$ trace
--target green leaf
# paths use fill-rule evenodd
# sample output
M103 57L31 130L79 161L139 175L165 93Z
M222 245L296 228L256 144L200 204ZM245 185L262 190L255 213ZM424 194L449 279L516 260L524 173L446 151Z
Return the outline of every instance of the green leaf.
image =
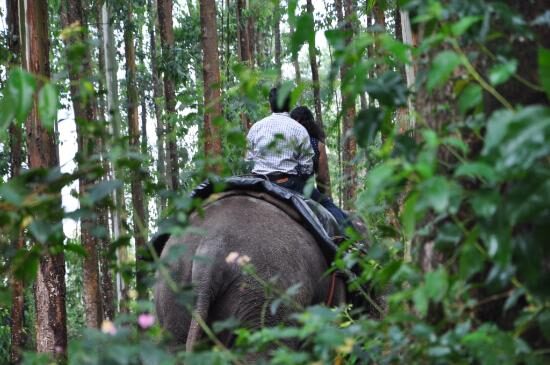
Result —
M540 47L538 51L538 65L539 77L543 88L549 100L550 98L550 50Z
M425 281L426 294L428 297L436 302L440 302L445 296L449 287L449 278L447 273L443 266L441 266L436 270L430 272L426 274L426 283Z
M411 62L410 57L410 47L398 41L393 37L388 34L384 33L384 34L380 36L381 43L382 47L392 55L403 64L408 64Z
M482 88L478 84L472 83L467 86L461 93L458 100L458 106L461 113L464 114L470 110L476 107L481 104L482 100Z
M374 107L369 107L369 108L361 110L358 114L355 122L353 126L354 134L355 134L358 145L362 147L366 147L373 143L378 132L384 120L384 113L382 109Z
M484 18L477 16L466 16L451 26L451 31L454 36L460 36L465 32L474 24Z
M513 60L509 60L504 63L501 63L494 66L489 70L489 80L491 84L496 86L505 82L516 72L518 63L514 58Z
M546 310L540 314L537 318L538 323L542 333L547 340L550 341L550 310Z
M441 176L435 176L421 183L418 187L420 194L418 202L417 209L424 209L428 207L433 208L437 213L441 213L445 211L449 205L451 197L451 183L445 178Z
M307 42L314 45L315 39L315 33L313 16L310 13L306 12L301 14L296 21L296 28L294 32L291 37L291 48L292 54L296 57L302 45Z
M494 113L490 118L487 124L487 131L485 137L485 144L481 154L489 158L489 162L494 164L496 171L517 174L530 168L537 159L550 154L550 108L539 106L530 106L518 111L507 111L501 110Z
M470 205L477 216L479 217L488 219L495 214L499 203L501 199L499 193L494 191L480 190L478 192L474 193L470 199Z
M396 72L391 71L387 72L375 79L367 78L365 82L364 90L368 92L370 96L378 100L381 104L392 107L397 106L405 106L407 103L407 88L405 83L400 74Z
M419 194L416 192L414 192L406 199L401 216L401 222L403 226L404 234L405 238L408 240L412 239L415 230L417 217L416 218L417 212L416 206Z
M459 263L459 275L461 279L466 280L470 278L473 275L479 272L483 268L484 264L484 260L482 255L480 251L471 243L465 243L460 250Z
M4 94L4 96L0 102L0 133L5 133L6 130L15 117L15 109L13 105L9 96Z
M52 131L57 118L58 104L58 95L56 87L52 83L48 82L42 88L39 92L38 97L38 110L43 126Z
M20 69L16 69L10 76L7 85L9 96L15 110L15 117L21 124L25 121L33 102L33 94L36 87L36 82L33 75Z
M484 179L489 182L494 182L496 179L496 173L493 167L485 162L477 161L471 162L464 162L463 164L459 165L454 174L455 177L463 177L480 178Z
M424 286L420 286L414 290L412 298L416 309L423 318L427 313L429 301L429 298L426 292L426 287Z
M436 55L433 61L432 67L429 71L427 81L427 87L430 92L435 88L442 86L449 78L454 70L460 65L461 61L460 56L456 53L449 50L445 50Z

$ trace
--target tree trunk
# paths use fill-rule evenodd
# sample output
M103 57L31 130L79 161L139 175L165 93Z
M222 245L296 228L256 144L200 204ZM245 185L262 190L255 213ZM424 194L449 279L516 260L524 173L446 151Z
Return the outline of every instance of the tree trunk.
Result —
M126 62L127 107L128 124L129 140L130 150L139 153L140 147L139 136L138 95L136 81L136 59L134 40L134 36L135 28L133 20L133 7L131 2L128 2L124 33L124 39ZM144 300L147 296L147 288L145 284L145 274L142 267L142 257L146 248L145 225L145 214L143 200L143 188L141 184L141 177L139 171L133 170L131 178L131 194L133 210L133 225L136 255L136 286L139 298Z
M10 363L15 364L19 364L22 359L22 350L25 342L24 323L24 283L13 276L11 278L12 301L11 314L11 338ZM8 49L10 53L10 63L16 65L21 60L20 53L19 12L18 0L7 0L6 3L6 21L8 29ZM21 127L18 124L12 123L9 128L10 158L10 177L14 178L20 175L23 158L22 154L23 148ZM19 231L16 236L12 239L12 247L16 250L20 250L24 248L25 244L23 233Z
M35 285L36 317L36 346L38 352L50 353L62 362L66 356L67 342L66 311L65 262L64 253L52 254L46 251L41 258ZM45 78L49 77L50 69L49 65L48 10L46 1L25 2L25 23L26 37L25 44L27 51L25 55L26 59L25 65L28 71ZM59 160L54 136L43 127L39 118L37 101L36 98L26 123L27 142L30 168L54 168L59 166Z
M236 18L238 35L239 43L238 41L240 60L242 62L250 67L252 67L250 51L249 45L250 41L249 33L245 21L243 17L243 10L245 7L245 0L236 0ZM241 120L242 127L245 133L247 133L251 126L251 121L246 113L241 112L240 116Z
M256 33L254 17L251 13L252 10L250 4L250 0L248 3L248 8L249 14L247 18L247 25L248 39L249 59L251 67L254 67L256 63L256 45L257 37Z
M108 215L109 213L107 205L103 204L98 207L98 226L103 228L103 233L98 238L98 247L99 271L100 275L99 279L101 298L102 318L112 320L115 314L114 299L114 289L113 280L110 268L110 261L108 256L110 239L110 233ZM105 82L105 51L102 45L98 51L98 80L99 85L98 102L98 121L105 121L106 113L106 100L103 95L106 87ZM105 157L105 138L101 136L94 150L97 155L101 155L104 174L108 172L110 168L108 160ZM98 24L101 24L101 2L97 1L96 4L95 14ZM104 41L103 27L98 25L98 31L100 44L103 45ZM108 177L104 175L103 179L106 180Z
M112 10L105 0L102 6L101 11L101 22L103 26L105 63L107 95L108 120L112 130L113 137L117 142L120 138L120 130L121 120L118 102L119 102L117 72L118 69L116 59L116 43L112 23ZM113 238L115 241L119 239L125 230L126 225L123 223L124 201L124 196L123 187L115 189L115 208L113 211ZM120 273L117 273L116 281L117 297L117 303L120 304L123 300L127 298L127 288ZM123 246L117 249L117 259L119 264L128 261L127 247ZM113 179L119 178L122 174L113 167L112 172Z
M297 85L301 83L301 74L299 60L299 53L298 51L295 55L293 54L291 55L292 61L293 67L294 65L295 75L295 80ZM290 35L294 34L295 30L293 25L289 23L290 31Z
M81 221L81 239L86 255L83 260L83 270L84 302L87 326L93 328L99 328L102 320L102 315L99 286L99 272L97 246L97 239L92 233L94 226L94 219L90 216L82 216ZM80 84L81 80L90 80L90 60L86 49L83 56L81 65L71 62L69 66L70 92L73 106L75 121L77 128L78 152L82 161L89 161L94 151L94 144L85 134L85 124L96 122L96 111L93 99L87 101L79 95L81 88ZM66 28L76 23L86 26L81 0L68 0L62 2L62 25ZM84 196L88 187L96 182L92 179L82 176L79 180L79 196ZM66 48L74 47L74 42L85 42L86 34L80 34L76 40L65 38Z
M343 63L340 69L342 104L343 134L344 141L343 144L343 192L344 208L348 210L352 208L356 193L356 180L357 178L356 167L353 163L356 153L356 143L352 133L355 114L355 98L349 94L345 87L348 76L349 66ZM346 40L346 44L350 43L353 35L352 18L354 16L352 0L344 0L344 6L345 18L342 9L342 0L337 0L336 2L338 19L341 26L347 33Z
M172 66L174 42L172 14L173 0L157 0L158 15L162 52L163 64L171 66L164 70L164 90L166 114L166 122L165 129L168 142L168 151L167 166L172 190L177 192L179 185L179 169L176 139L172 132L173 117L176 115L176 106L174 77L173 72L170 71ZM192 7L188 10L192 11Z
M220 80L218 47L217 43L216 22L216 15L215 0L200 0L200 7L201 35L201 43L203 51L203 59L204 101L205 108L204 117L204 123L205 155L207 162L211 159L216 158L220 158L222 154L221 141L218 129L213 123L216 118L221 117L222 113L219 84ZM214 171L221 172L219 167L214 166Z
M412 30L408 11L401 10L399 11L400 17L399 15L401 34L401 38L404 44L414 46ZM415 119L414 106L410 95L408 98L408 108L407 123L403 123L401 127L405 130L410 130L414 129L415 123ZM406 64L404 68L405 72L406 83L409 90L414 92L413 88L416 81L414 65L410 64Z
M277 1L275 10L274 19L274 27L275 49L275 62L277 74L277 82L280 82L282 75L281 51L282 47L281 46L281 34L280 30L281 12L279 1Z
M230 73L229 69L230 63L229 64L230 58L230 46L232 35L233 35L231 31L230 24L231 13L230 8L230 0L226 0L226 23L225 52L225 60L224 64L225 68L225 78L227 83L230 79Z
M157 170L158 182L165 186L166 182L165 152L164 133L164 128L162 116L162 107L160 101L163 95L162 83L160 82L161 76L158 65L157 44L158 33L159 26L158 22L156 0L148 0L147 6L150 17L149 21L147 22L150 41L151 66L153 89L153 102L156 122L157 150ZM157 201L157 215L160 216L166 204L164 197L159 197Z
M315 109L316 122L324 129L322 114L320 90L320 82L317 62L315 40L314 42L309 44L309 57L311 69L313 94ZM328 164L328 158L320 159L319 163L325 165L319 167L319 170L327 172L322 180L323 184L319 185L319 190L326 195L330 197L331 193L330 175L328 173L329 169ZM306 6L308 11L314 20L314 8L311 0L307 0ZM322 148L325 150L321 152L326 156L326 147L323 142Z

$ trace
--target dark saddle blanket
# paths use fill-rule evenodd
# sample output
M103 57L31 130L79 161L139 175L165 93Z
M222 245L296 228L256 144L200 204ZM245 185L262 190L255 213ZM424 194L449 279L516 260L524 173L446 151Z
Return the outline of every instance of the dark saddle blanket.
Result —
M268 196L271 201L276 200L282 202L297 212L303 225L316 239L325 257L330 263L334 258L337 248L333 240L334 237L341 235L337 222L331 214L322 206L318 203L310 199L305 198L297 192L284 188L264 179L257 177L231 177L214 181L208 180L202 183L192 191L191 197L206 200L209 198L216 198L216 193L247 194L256 192ZM162 233L162 228L161 231L157 236L153 238L153 244L158 254L160 253L170 234ZM252 196L259 197L258 194Z

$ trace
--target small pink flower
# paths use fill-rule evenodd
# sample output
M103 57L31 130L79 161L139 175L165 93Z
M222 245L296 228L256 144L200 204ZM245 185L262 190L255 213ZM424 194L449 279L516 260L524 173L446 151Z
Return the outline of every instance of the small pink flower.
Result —
M150 327L154 324L155 320L155 318L153 315L149 314L140 314L138 318L138 324L142 329L146 329Z
M117 330L113 322L112 322L108 320L104 320L101 325L101 331L106 334L113 335L117 334Z

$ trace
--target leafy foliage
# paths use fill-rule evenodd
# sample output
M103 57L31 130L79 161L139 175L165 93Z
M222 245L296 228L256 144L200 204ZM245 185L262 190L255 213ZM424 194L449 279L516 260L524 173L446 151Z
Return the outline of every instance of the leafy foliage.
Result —
M355 213L369 225L368 247L346 241L332 266L347 273L358 264L362 272L348 283L374 310L353 304L332 309L319 306L297 310L292 325L250 330L233 319L212 325L212 335L193 352L184 352L180 346L167 351L168 336L156 325L141 327L138 313L152 310L150 305L130 300L130 314L118 316L114 322L106 322L101 330L84 329L80 259L86 253L79 243L65 240L60 219L95 218L93 207L113 207L112 192L127 185L133 172L138 171L151 196L167 198L170 204L163 214L174 218L168 230L177 233L185 231L189 212L201 207L183 192L211 173L196 144L181 154L183 191L170 192L142 166L152 161L149 156L128 149L125 138L113 139L103 124L79 126L87 136L106 138L106 154L93 153L72 173L62 173L57 169L30 170L0 185L0 237L4 248L22 230L33 240L20 250L6 249L0 264L2 276L14 275L28 283L35 277L40 257L46 252L67 252L69 320L72 325L69 364L219 364L240 363L259 353L270 353L269 364L333 363L338 364L448 364L546 364L550 334L550 246L546 244L550 233L550 106L550 52L539 45L533 26L547 23L548 11L531 22L502 1L398 1L411 15L419 43L413 48L387 33L366 29L346 43L347 32L334 28L325 32L332 61L325 81L331 83L325 99L330 98L337 82L355 99L368 93L370 104L357 113L352 133L360 148L355 162L362 175ZM224 116L216 121L224 141L223 174L230 175L247 171L241 159L245 144L242 122L244 115L254 120L267 113L266 94L277 76L269 69L253 69L237 61L228 46L224 76ZM162 70L173 75L179 88L178 100L185 112L170 117L180 139L187 138L202 120L204 109L200 76L200 53L195 46L201 40L198 13L193 7L188 16L178 17L173 64L162 63ZM60 82L42 80L15 68L3 88L0 103L0 127L3 132L11 122L23 124L36 97L41 121L52 130L67 87ZM71 212L61 210L58 192L81 178L98 178L107 174L102 158L117 168L117 180L96 181L79 195L80 208ZM298 13L297 1L288 1L288 20L297 27L289 41L290 52L297 55L304 44L314 40L316 24L307 12ZM104 253L129 285L134 286L134 269L130 263L116 263L114 252L120 247L130 246L131 234L122 234ZM538 55L538 80L527 79L524 59L507 43L528 40ZM519 84L523 93L547 94L544 102L522 104L506 91ZM276 312L282 305L292 303L293 288L273 296L265 309ZM333 127L328 129L330 147L337 147L338 114L330 109L332 101L325 100L326 115L334 117ZM7 312L0 310L0 357L7 353ZM232 350L214 341L216 332L231 331L236 335ZM417 108L404 118L414 118L416 128L403 131L402 109L417 102ZM418 69L417 81L408 89L402 73L403 67L413 65ZM305 83L294 88L293 99L309 103ZM26 364L49 363L47 359L28 351ZM190 288L182 288L179 294L183 304L193 303ZM390 1L367 1L368 10L378 5L395 11ZM349 66L348 78L338 81L338 68L342 65ZM271 14L259 14L260 27L269 25ZM10 298L4 279L0 297L5 302ZM157 261L149 267L152 271L170 263ZM324 21L329 25L334 15L329 10ZM264 3L254 2L253 13ZM251 266L247 274L257 280ZM445 102L431 105L430 98Z

